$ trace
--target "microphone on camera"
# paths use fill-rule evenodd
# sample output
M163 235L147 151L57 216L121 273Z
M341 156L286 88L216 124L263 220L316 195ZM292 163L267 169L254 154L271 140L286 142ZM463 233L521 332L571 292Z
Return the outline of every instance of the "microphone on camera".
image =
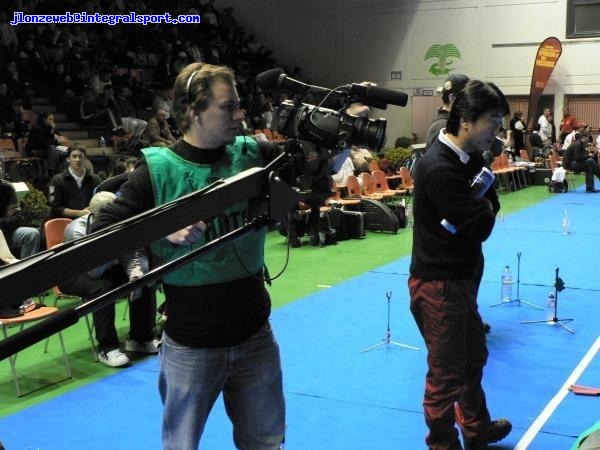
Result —
M281 68L276 68L268 70L257 75L255 81L258 86L264 89L279 89L298 94L303 94L309 91L316 91L327 92L331 90L323 87L310 85L292 78L286 75Z
M304 94L309 91L329 92L331 91L337 96L344 94L356 97L354 101L363 103L381 109L386 109L388 104L400 106L406 106L408 99L408 95L404 93L366 84L348 84L334 90L318 86L310 85L287 76L281 68L274 68L261 73L256 77L256 84L263 89L279 89L298 94Z
M350 95L355 95L360 102L381 109L385 109L388 104L399 106L406 106L408 100L408 96L406 93L387 89L371 85L358 84L354 83L346 86Z

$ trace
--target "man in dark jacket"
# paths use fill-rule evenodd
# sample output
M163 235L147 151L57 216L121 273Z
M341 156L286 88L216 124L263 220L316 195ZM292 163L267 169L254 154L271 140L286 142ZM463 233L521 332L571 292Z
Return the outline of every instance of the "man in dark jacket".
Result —
M587 149L590 145L591 141L588 134L584 134L576 133L575 140L564 152L562 164L565 169L569 170L585 172L586 188L586 192L591 193L596 193L600 192L594 185L594 175L600 179L600 167Z
M442 89L442 106L437 111L428 129L426 142L428 147L436 140L440 132L446 125L446 124L452 104L458 92L465 86L469 79L466 75L460 74L451 74L444 82Z
M64 171L54 176L51 180L49 190L49 203L51 210L51 217L59 217L76 218L89 213L88 207L94 193L95 188L100 184L101 180L97 175L87 172L85 167L86 153L86 148L81 144L75 143L68 148L67 155L68 166Z
M504 96L494 84L472 80L458 93L450 111L446 127L419 161L415 170L413 247L409 283L411 311L428 348L428 369L424 402L425 419L430 431L426 439L429 449L444 450L461 449L455 422L460 426L466 450L486 449L488 444L503 439L511 431L511 423L504 419L491 421L481 382L488 354L483 323L477 307L477 274L481 264L482 244L490 235L500 206L494 188L489 188L483 197L474 196L469 185L484 166L481 152L490 148L508 110L508 104ZM444 220L454 226L451 230L441 224Z

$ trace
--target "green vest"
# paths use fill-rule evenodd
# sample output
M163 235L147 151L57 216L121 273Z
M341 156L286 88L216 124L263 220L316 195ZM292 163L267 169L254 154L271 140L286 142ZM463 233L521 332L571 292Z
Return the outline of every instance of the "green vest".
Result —
M168 148L162 147L150 147L142 150L147 163L153 187L156 206L162 205L185 195L196 191L217 180L226 178L253 167L262 166L262 161L257 142L252 139L238 137L235 143L228 146L222 159L212 164L197 164L184 159ZM162 278L165 284L181 286L191 286L221 283L243 278L261 271L264 263L264 245L266 230L262 228L256 231L248 233L233 243L201 255L189 263L167 274ZM150 245L153 256L153 265L159 265L183 255L228 232L240 227L247 218L247 202L233 206L223 211L219 217L204 219L208 227L203 238L193 244L185 246L174 246L165 238Z

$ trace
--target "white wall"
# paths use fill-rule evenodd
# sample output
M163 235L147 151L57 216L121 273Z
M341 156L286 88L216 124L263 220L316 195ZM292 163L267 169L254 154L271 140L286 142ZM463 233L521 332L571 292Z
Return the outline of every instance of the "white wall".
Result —
M428 71L435 60L425 60L425 54L431 45L453 43L459 50L462 57L452 64L455 73L465 73L472 77L495 82L507 95L529 95L534 58L540 42L551 35L556 37L563 43L563 51L544 94L555 94L555 122L560 122L564 94L600 94L600 39L565 40L567 0L425 0L421 1L401 0L219 0L218 7L233 6L235 19L260 41L274 52L280 65L301 67L305 76L314 84L330 87L351 82L370 80L385 88L401 90L412 96L416 88L435 89L443 83L444 75L435 76ZM388 119L388 144L400 135L411 135L411 100L405 108L391 106L380 114ZM390 80L390 71L402 71L402 80Z

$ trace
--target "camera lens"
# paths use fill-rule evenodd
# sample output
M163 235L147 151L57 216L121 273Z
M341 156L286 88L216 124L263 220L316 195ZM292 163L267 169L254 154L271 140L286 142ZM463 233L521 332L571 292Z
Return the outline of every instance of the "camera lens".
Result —
M364 146L375 152L379 151L384 144L385 139L386 123L386 119L370 119L347 114L343 114L340 125L340 129L345 131L349 136L348 141L357 146Z

